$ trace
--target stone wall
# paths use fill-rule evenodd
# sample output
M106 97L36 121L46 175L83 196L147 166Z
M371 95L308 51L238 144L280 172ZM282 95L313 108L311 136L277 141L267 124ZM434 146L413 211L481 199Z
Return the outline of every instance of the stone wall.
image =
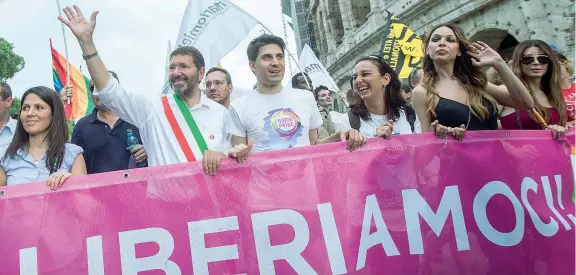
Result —
M320 58L340 88L345 91L349 88L349 80L355 62L359 57L376 53L380 47L388 10L409 26L418 34L423 35L436 25L447 22L454 22L460 25L471 40L482 40L494 48L501 50L502 56L510 56L511 48L505 49L500 47L505 38L510 40L510 36L519 41L530 39L539 39L556 46L560 52L573 57L575 53L574 0L395 0L311 0L309 10L314 16L315 33L323 38L316 38L321 41L322 46L318 47Z

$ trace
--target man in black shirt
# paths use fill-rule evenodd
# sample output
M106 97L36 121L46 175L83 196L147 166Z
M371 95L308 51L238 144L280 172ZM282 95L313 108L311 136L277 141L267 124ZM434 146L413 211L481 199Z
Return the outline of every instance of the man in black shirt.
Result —
M131 124L121 119L112 112L96 97L92 95L92 101L96 107L91 114L84 117L77 122L73 131L71 142L83 148L88 174L92 174L99 173L122 170L138 167L143 167L147 158L144 148L141 144L141 140L138 128ZM128 149L128 136L130 131L138 140L140 144L132 149ZM134 155L137 165L134 163L130 164L132 155ZM91 82L90 89L91 94L94 87ZM116 74L111 72L114 78L118 79Z

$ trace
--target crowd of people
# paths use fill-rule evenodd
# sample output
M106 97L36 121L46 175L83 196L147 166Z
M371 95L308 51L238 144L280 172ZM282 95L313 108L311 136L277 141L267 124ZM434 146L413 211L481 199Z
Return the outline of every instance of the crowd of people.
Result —
M125 90L114 72L108 70L93 41L97 12L86 19L78 6L64 8L65 17L59 18L78 39L91 78L90 91L95 107L92 113L77 122L69 142L64 106L73 89L67 87L58 92L46 87L32 87L24 93L19 117L14 121L7 113L12 101L10 87L4 83L0 86L0 119L3 126L0 132L0 185L11 185L45 180L51 189L57 189L71 176L196 161L201 161L206 174L215 176L223 158L233 158L241 165L252 153L345 141L346 150L353 151L364 145L368 138L392 138L397 135L433 132L440 138L464 139L467 131L507 129L551 129L553 139L561 137L574 122L575 85L572 81L573 68L571 62L544 42L537 40L522 41L516 48L511 59L507 61L484 42L469 42L460 27L454 24L443 24L431 30L424 42L425 53L422 69L415 70L405 84L381 57L374 55L358 58L352 72L351 89L344 101L349 103L347 114L331 110L333 92L321 85L315 87L307 73L298 73L292 78L291 87L282 87L285 70L285 42L277 36L264 34L252 40L247 49L249 65L257 80L253 90L231 102L232 76L223 68L206 68L202 54L198 49L188 46L176 48L170 55L169 78L173 94L151 97ZM205 91L200 88L201 80L205 80ZM136 142L127 145L127 136Z

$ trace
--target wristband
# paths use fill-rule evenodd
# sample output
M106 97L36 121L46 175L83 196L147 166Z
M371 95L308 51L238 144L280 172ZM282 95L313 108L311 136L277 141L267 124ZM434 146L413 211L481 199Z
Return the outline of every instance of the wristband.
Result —
M83 55L83 59L86 60L88 60L98 55L98 53L96 50L95 52L87 55Z

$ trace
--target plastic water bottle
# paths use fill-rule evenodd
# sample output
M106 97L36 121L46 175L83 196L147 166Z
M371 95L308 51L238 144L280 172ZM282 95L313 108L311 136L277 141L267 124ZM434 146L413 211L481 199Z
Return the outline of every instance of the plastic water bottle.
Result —
M134 148L139 145L139 143L138 139L133 133L131 129L127 129L127 145L130 151ZM136 162L136 156L132 153L129 160L128 169L129 169L145 167L147 166L147 162L146 161L139 163Z

